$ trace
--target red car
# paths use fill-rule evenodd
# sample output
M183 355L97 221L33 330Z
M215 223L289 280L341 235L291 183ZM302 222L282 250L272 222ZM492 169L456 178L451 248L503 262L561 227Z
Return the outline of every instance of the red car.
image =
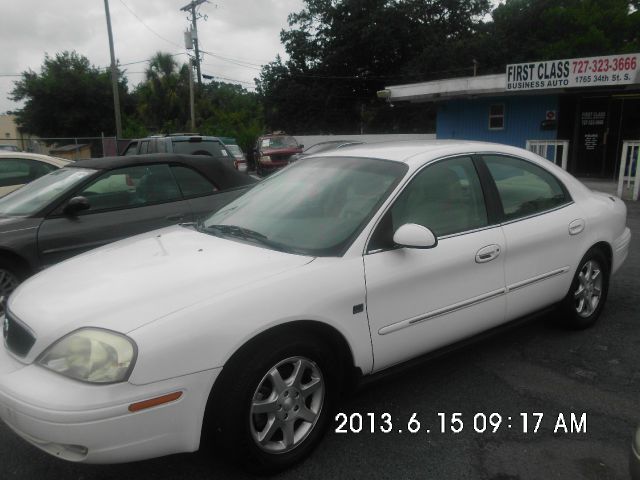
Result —
M302 153L304 145L299 145L294 137L284 134L270 134L259 137L254 150L254 157L257 175L262 176L265 174L288 165L292 155Z

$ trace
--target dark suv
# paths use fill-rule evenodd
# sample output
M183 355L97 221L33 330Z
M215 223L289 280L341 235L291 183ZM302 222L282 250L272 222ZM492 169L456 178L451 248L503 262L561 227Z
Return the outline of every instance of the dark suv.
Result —
M234 155L229 151L218 137L206 136L196 133L174 133L176 134L156 135L130 141L123 153L124 156L152 153L173 153L184 154L207 155L217 158L228 160L229 166L234 166Z
M269 172L288 165L291 155L302 153L304 145L299 145L294 137L284 134L270 134L259 137L256 143L253 153L257 176L261 176Z

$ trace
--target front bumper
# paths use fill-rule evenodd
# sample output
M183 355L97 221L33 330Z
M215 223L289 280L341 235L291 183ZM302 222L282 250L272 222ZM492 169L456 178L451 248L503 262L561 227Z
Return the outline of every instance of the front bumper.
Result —
M118 463L145 459L174 453L198 450L204 410L210 390L220 369L209 370L145 385L135 385L126 382L112 385L92 385L69 379L36 365L24 365L10 356L4 347L0 345L0 418L21 437L46 452L66 460L89 463ZM178 391L183 393L176 401L132 413L128 405Z

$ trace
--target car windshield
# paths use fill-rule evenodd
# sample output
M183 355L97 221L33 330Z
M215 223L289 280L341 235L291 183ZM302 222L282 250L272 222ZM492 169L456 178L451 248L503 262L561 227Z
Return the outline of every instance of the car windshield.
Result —
M278 136L272 137L263 138L261 142L261 148L271 148L273 149L278 148L298 148L299 146L297 142L294 137L288 136Z
M298 162L258 184L245 194L211 216L199 225L199 230L212 234L260 244L266 247L287 252L313 256L341 256L380 205L401 179L407 169L406 164L385 160L342 157L331 157Z
M0 199L0 215L7 216L25 216L33 214L45 207L53 200L71 189L96 172L96 170L81 168L65 168L54 171L28 184Z

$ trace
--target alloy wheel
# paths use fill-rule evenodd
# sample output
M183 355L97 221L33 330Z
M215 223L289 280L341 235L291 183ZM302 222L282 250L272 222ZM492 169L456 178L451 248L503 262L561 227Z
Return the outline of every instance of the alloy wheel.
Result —
M578 315L584 318L591 316L598 307L602 294L603 277L602 273L602 269L599 263L595 260L591 259L584 263L578 275L578 283L575 293L574 291L575 308Z
M325 383L321 372L316 363L304 357L296 356L278 362L262 378L252 398L250 412L250 428L253 439L260 449L269 453L284 453L292 450L302 443L312 431L320 416L325 398Z

